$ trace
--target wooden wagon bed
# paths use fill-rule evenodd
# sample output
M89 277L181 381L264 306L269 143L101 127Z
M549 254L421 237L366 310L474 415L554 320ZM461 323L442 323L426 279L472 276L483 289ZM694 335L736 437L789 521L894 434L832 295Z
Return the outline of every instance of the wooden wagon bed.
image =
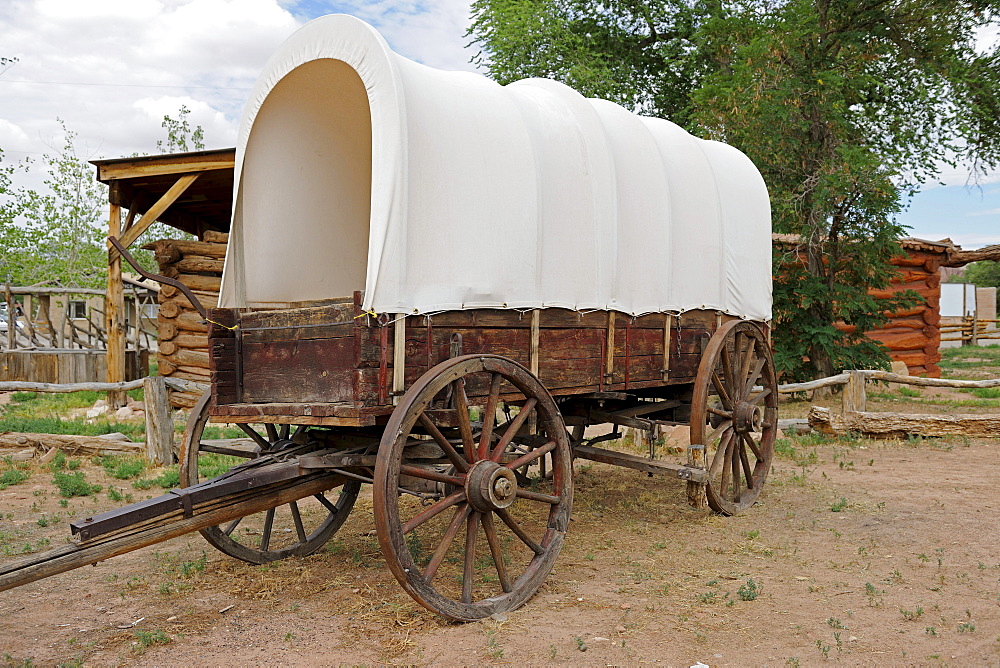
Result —
M361 292L351 299L307 307L268 310L214 309L208 314L214 400L210 413L214 422L268 422L342 426L368 426L381 422L392 412L395 399L431 367L458 354L500 354L525 366L556 396L629 391L654 396L670 396L669 387L693 382L704 347L714 330L733 317L710 311L692 311L679 315L657 313L636 317L613 311L580 312L558 308L524 311L484 309L390 318L369 316L361 310Z

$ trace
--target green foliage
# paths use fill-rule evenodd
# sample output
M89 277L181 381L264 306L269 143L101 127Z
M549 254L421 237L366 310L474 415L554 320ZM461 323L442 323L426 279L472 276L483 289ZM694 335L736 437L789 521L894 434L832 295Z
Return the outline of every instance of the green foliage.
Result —
M133 481L132 486L136 489L144 490L149 489L154 486L158 486L164 489L172 489L180 486L178 467L168 467L162 474L154 478L146 479L141 479Z
M10 468L0 473L0 490L6 489L7 487L25 482L29 477L29 473L16 468Z
M177 118L165 115L160 126L167 131L167 141L157 141L157 149L162 153L171 153L203 150L205 148L203 127L199 126L192 127L187 118L191 111L183 103L179 108Z
M101 464L107 474L115 479L124 480L134 478L138 476L144 471L146 466L145 462L141 457L133 456L106 456L101 459Z
M906 198L938 169L941 160L955 155L986 171L1000 159L1000 50L979 54L974 47L976 30L995 21L995 4L978 0L935 0L889 3L879 0L833 3L823 0L717 0L713 2L657 0L641 3L594 4L578 0L475 0L470 35L481 51L474 59L502 84L524 76L554 76L588 95L608 98L642 113L668 117L698 135L727 142L745 152L760 169L770 190L774 231L795 235L798 241L775 251L775 361L788 380L830 375L841 368L889 368L884 348L862 334L886 322L885 312L909 307L919 300L912 292L877 301L867 291L887 286L897 271L888 262L900 252L897 240L905 230L894 220Z
M103 231L108 189L94 179L93 169L84 158L78 157L75 145L76 134L65 127L65 121L58 119L63 133L62 147L53 155L42 156L41 165L47 175L45 193L23 188L10 191L11 199L5 206L6 215L0 215L0 274L15 284L28 285L49 281L68 287L100 287L106 280L107 251L103 243ZM30 172L36 165L29 158L18 167L23 172Z
M13 285L55 284L67 287L97 288L105 285L107 274L107 186L95 180L93 167L76 151L77 134L68 128L62 119L57 119L63 132L62 146L53 154L45 154L39 162L27 159L15 167L2 165L3 154L0 149L0 197L0 218L0 280L10 280ZM181 105L177 119L165 115L161 126L167 131L167 142L157 142L160 152L204 149L202 126L192 127L187 118L190 111ZM12 180L18 173L26 173L40 168L46 173L45 190L12 187ZM155 238L186 236L156 222L141 236L138 245ZM134 252L137 259L148 269L157 269L151 253L137 248ZM0 60L0 72L8 61Z
M53 482L59 490L61 496L68 498L76 496L90 496L101 491L103 487L93 484L87 482L82 471L78 471L73 473L66 473L59 471L55 471L53 478Z
M171 637L161 630L149 631L136 630L134 633L137 639L137 649L144 650L149 647L156 644L168 644L173 641Z
M761 594L761 588L759 584L751 578L737 590L737 594L741 601L753 601Z

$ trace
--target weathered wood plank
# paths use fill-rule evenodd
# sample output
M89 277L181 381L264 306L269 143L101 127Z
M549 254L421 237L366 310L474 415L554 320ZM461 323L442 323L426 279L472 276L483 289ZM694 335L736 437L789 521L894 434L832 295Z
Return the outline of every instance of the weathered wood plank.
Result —
M242 370L243 400L249 402L295 401L300 402L331 402L354 400L354 389L350 372L354 363L353 337L342 338L261 343L249 342L243 343L241 364Z

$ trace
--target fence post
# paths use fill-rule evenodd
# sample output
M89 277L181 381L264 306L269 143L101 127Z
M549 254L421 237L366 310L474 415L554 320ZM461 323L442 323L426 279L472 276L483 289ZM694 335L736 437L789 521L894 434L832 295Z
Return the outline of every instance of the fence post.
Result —
M170 413L169 399L164 376L150 376L143 380L146 423L146 450L147 458L156 465L172 464L174 452L173 433L173 425Z
M866 375L864 371L856 370L848 371L849 376L842 395L843 407L844 413L865 411L866 405Z

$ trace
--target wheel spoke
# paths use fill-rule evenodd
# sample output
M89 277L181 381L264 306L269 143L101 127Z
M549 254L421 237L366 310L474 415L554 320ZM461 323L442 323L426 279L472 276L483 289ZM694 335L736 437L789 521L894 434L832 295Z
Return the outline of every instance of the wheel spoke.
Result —
M308 425L300 425L296 427L296 428L292 436L292 440L293 439L298 436L304 432L308 429Z
M752 490L754 486L753 477L753 473L751 469L747 454L747 448L740 446L739 449L740 459L746 483L746 487L748 491Z
M764 461L764 458L761 452L756 443L750 434L743 434L742 437L744 441L750 448L753 452L755 456L758 461Z
M468 407L468 399L465 390L463 379L456 379L452 384L454 389L453 396L465 457L470 464L476 462L476 448L474 441Z
M472 511L471 505L466 504L465 506L457 509L454 516L443 537L441 542L429 561L424 573L424 578L428 583L432 580L456 536L458 530Z
M727 442L722 469L722 473L720 491L724 496L730 485L730 479L732 470L733 454L733 449L732 447L733 439L731 439Z
M225 536L230 536L232 533L240 523L244 517L240 517L235 519L228 524L224 530Z
M739 450L742 454L743 450L740 440L734 439L731 448L733 452L731 458L732 475L733 497L734 502L739 502L740 496L740 459L735 450Z
M511 585L509 575L503 557L502 549L496 533L492 518L492 513L484 513L482 517L483 528L486 535L491 553L498 575L502 590L506 593L511 591Z
M448 508L466 499L464 490L460 490L440 500L428 507L405 523L402 527L402 533L405 535L420 525L436 516Z
M558 505L561 501L561 497L546 494L518 488L516 492L516 497L553 505Z
M419 421L441 448L454 466L463 473L468 471L469 467L468 463L457 451L454 447L444 436L437 427L426 414L421 413L419 417Z
M449 475L425 468L403 464L400 467L400 473L414 477L450 484L459 487L464 487L464 478Z
M557 445L555 441L550 441L542 446L532 450L511 462L506 468L516 469L529 464L535 460L554 450Z
M301 517L300 511L296 502L292 500L289 505L296 531L296 533L300 543L304 543L307 541L307 537Z
M271 508L266 511L263 531L259 550L267 552L273 527L273 522L275 514L275 508Z
M757 361L751 374L744 386L742 396L744 397L748 397L752 391L753 388L759 378L766 363L766 358L760 357Z
M709 479L714 478L718 471L719 464L724 460L726 452L728 451L729 444L733 437L734 432L730 430L723 435L712 461L709 470Z
M270 448L270 443L255 430L247 424L240 423L236 425L261 447L265 451Z
M282 424L279 429L280 438L284 439L288 439L289 437L291 425L287 424Z
M706 443L703 445L707 445L722 434L723 431L732 427L732 420L727 420L721 424L706 438Z
M314 495L314 496L330 513L335 514L339 512L335 504L325 497L325 494L322 493Z
M272 444L279 439L278 431L275 425L270 423L264 424L267 435L267 437L271 444Z
M741 363L739 381L734 387L737 392L741 395L733 399L740 400L744 397L743 388L750 371L751 364L755 356L756 346L756 339L752 336L743 338L750 340Z
M466 523L466 538L462 588L462 601L465 603L471 603L472 595L472 589L476 550L476 541L478 533L479 519L480 512L471 512Z
M765 398L770 395L771 391L769 388L765 388L763 391L751 398L746 402L752 405L756 405Z
M496 411L502 378L499 374L492 374L490 389L487 403L484 409L483 422L483 426L478 449L478 459L485 459L488 455L490 450L489 446L492 439L493 429L495 423Z
M509 513L506 509L501 509L496 512L501 519L522 542L527 546L536 554L540 555L544 553L544 549L528 536L520 526Z
M529 398L519 412L510 423L499 442L493 451L490 459L495 462L499 462L502 455L512 440L516 435L527 419L537 403L536 398Z
M720 410L710 406L707 406L706 409L707 412L715 415L721 417L728 419L732 419L733 413L729 411Z
M733 403L728 392L716 372L713 371L711 375L711 380L725 408L733 411Z
M720 352L721 364L723 371L724 377L729 386L731 387L735 386L735 380L733 372L732 363L727 346L724 345Z

